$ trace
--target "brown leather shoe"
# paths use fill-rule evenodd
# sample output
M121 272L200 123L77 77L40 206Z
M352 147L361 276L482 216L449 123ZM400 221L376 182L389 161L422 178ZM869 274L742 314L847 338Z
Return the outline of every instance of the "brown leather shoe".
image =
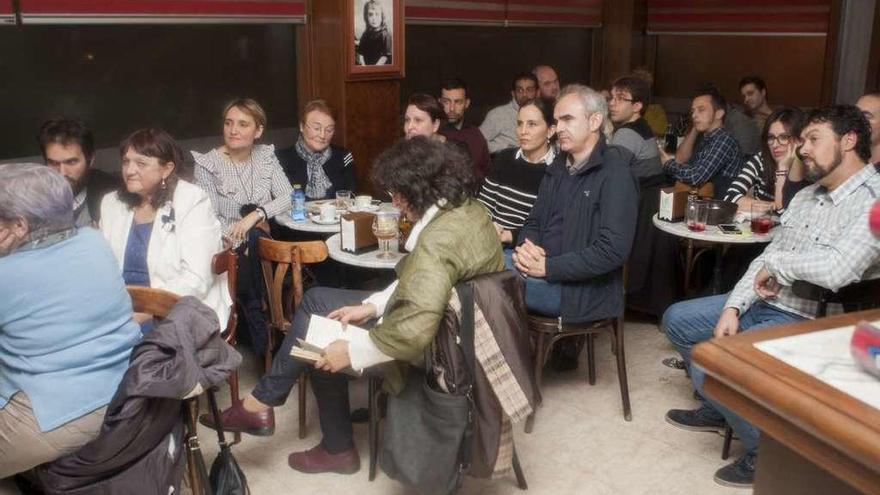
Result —
M307 451L291 453L288 458L288 463L291 468L298 471L306 473L317 473L332 472L342 474L353 474L360 470L360 458L356 447L337 454L332 454L326 451L321 444L320 444Z
M263 412L253 413L246 411L243 406L243 400L239 400L226 410L221 412L221 419L224 431L245 433L256 436L271 436L274 432L275 426L274 409L270 407ZM199 419L201 424L212 429L216 430L213 415L209 414L202 414Z

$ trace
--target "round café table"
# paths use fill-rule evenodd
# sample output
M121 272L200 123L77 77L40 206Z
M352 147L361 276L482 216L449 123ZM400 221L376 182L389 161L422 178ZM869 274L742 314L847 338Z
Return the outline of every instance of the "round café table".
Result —
M312 201L306 203L306 220L302 221L294 221L291 216L289 211L280 214L275 217L275 221L280 225L286 228L296 231L325 234L339 233L340 226L338 221L331 224L316 223L312 220L312 216L309 212L320 202Z
M654 226L662 231L686 240L687 246L685 266L685 275L684 286L687 291L693 266L698 256L710 249L716 249L715 263L713 268L712 287L713 294L719 294L721 290L721 262L724 246L729 245L764 244L768 243L773 239L775 228L762 235L751 233L749 221L736 223L743 233L739 234L724 234L715 226L707 225L706 230L699 232L689 230L684 221L672 222L659 219L659 215L655 214L652 219ZM695 248L696 241L701 241L711 244L710 248Z
M341 250L340 235L339 232L329 237L325 242L327 246L330 258L338 262L349 265L358 267L376 269L394 269L398 262L403 258L404 254L396 251L397 242L392 242L392 252L393 257L389 259L377 258L378 250L369 251L361 254L355 254Z

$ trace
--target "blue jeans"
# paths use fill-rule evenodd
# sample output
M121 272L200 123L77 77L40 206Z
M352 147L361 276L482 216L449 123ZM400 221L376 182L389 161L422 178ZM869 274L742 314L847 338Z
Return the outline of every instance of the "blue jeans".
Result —
M556 283L549 283L544 278L525 277L525 303L528 310L547 316L555 317L560 316L561 310L561 285ZM522 276L516 268L512 260L513 249L503 249L503 255L506 268Z
M714 337L714 328L721 314L728 296L726 294L689 300L677 303L669 307L663 316L662 325L670 341L680 353L690 370L691 378L695 388L705 400L707 405L715 409L723 415L731 427L739 436L745 448L749 451L756 449L760 435L760 431L742 418L715 401L707 398L703 393L704 371L691 365L691 351L695 345ZM800 321L805 318L780 310L762 301L757 301L739 319L739 331L743 332Z

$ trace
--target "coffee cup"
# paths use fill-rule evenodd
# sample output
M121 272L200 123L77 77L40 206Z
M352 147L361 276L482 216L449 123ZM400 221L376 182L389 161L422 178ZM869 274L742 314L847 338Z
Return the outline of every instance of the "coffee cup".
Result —
M331 202L327 202L329 203L322 204L320 208L320 220L323 222L333 222L336 218L336 214L337 210L335 204Z
M355 204L358 209L365 209L370 207L372 203L372 197L369 195L358 195L355 199Z

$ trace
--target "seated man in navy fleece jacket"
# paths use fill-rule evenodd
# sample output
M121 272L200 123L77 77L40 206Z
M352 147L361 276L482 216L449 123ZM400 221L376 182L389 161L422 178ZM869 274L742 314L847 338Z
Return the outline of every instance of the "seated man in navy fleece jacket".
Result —
M601 95L586 86L570 85L563 88L554 110L558 143L566 158L548 167L538 193L536 202L520 233L517 247L508 261L526 278L526 304L530 311L553 317L561 317L564 322L582 322L621 315L623 311L623 283L621 269L629 256L636 226L638 201L638 185L629 167L634 155L624 148L607 145L603 131L608 125L607 103Z

